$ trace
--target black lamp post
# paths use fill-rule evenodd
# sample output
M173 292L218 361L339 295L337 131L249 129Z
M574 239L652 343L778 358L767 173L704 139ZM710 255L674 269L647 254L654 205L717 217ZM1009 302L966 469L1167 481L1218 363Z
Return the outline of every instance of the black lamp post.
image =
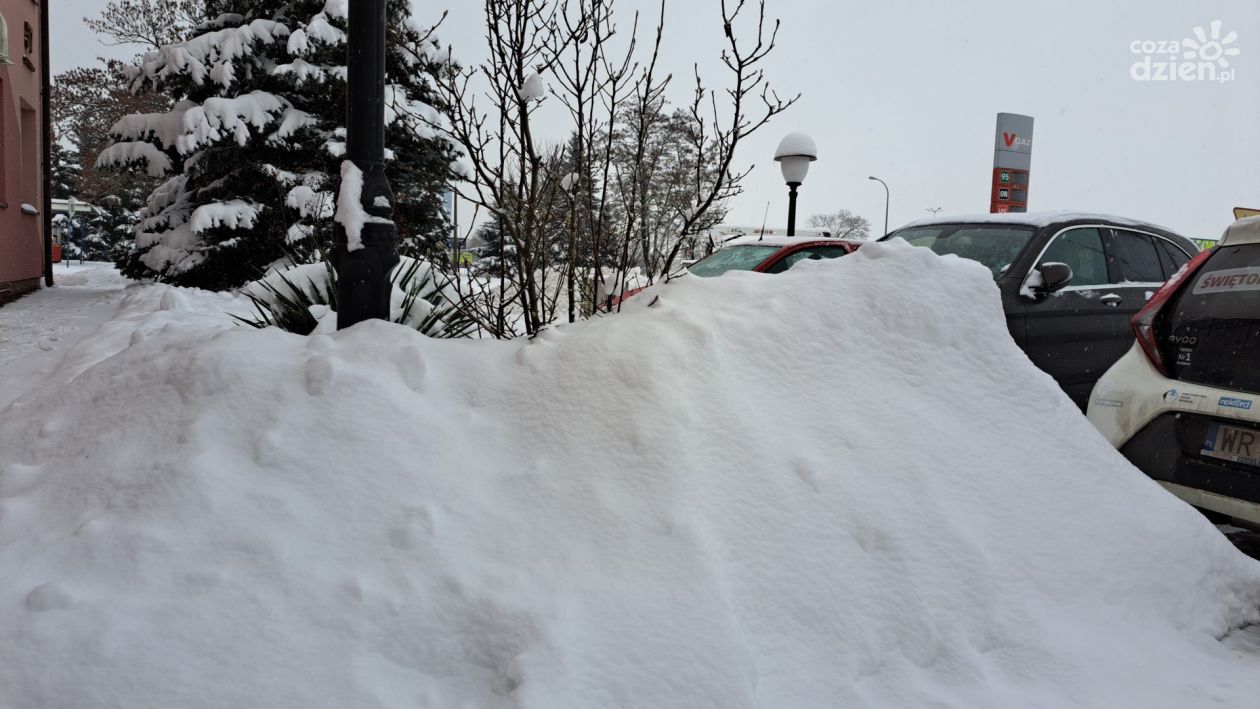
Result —
M344 329L366 319L390 319L390 293L389 274L399 260L396 248L393 215L393 193L385 174L384 155L384 96L386 53L386 0L355 0L348 5L347 68L347 157L354 167L343 164L341 194L334 234L333 263L338 275L338 329ZM358 196L359 218L353 218L354 205L345 205L341 201L353 196L346 184L360 177L363 186ZM347 231L346 223L358 231L357 236Z
M577 257L577 221L576 208L577 204L575 191L577 190L580 177L577 173L571 173L561 178L560 187L568 199L570 208L568 213L569 243L567 278L568 294L569 298L568 319L570 323L575 322L577 311L576 283Z
M816 143L807 135L799 132L793 132L783 138L776 151L775 160L780 162L782 174L789 188L789 206L787 230L787 236L795 236L795 226L797 189L803 182L809 168L809 163L817 159Z
M882 184L886 192L884 229L883 231L884 235L888 235L888 219L889 209L890 193L889 188L886 182L879 178L874 176L869 176L869 180L877 181Z

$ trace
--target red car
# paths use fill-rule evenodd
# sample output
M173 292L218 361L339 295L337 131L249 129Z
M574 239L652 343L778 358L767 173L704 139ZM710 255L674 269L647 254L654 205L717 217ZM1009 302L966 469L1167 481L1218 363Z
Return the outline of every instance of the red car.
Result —
M862 242L849 240L788 237L761 237L749 236L732 241L727 246L696 262L687 268L690 273L702 277L716 276L729 271L738 270L768 273L779 273L787 270L800 261L828 259L846 255L858 249Z
M748 271L764 273L780 273L787 270L800 261L830 259L846 255L858 249L862 242L832 238L796 237L775 236L771 237L746 236L730 241L726 246L688 266L688 273L702 277L718 276L729 271ZM619 297L612 297L607 307L613 307L646 289L642 287L628 290Z

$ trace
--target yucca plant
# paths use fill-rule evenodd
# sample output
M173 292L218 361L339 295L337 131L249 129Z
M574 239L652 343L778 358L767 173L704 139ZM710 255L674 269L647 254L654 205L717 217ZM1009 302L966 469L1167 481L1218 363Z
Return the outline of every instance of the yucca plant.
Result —
M324 310L336 312L337 274L330 261L325 260L319 263L300 266L274 273L243 288L241 293L250 300L256 311L255 317L232 316L242 323L256 328L277 327L296 334L309 335L320 323L316 313ZM477 330L476 324L462 309L462 302L442 276L438 276L426 261L403 257L390 276L391 286L402 294L400 309L394 309L392 320L435 338L474 337Z

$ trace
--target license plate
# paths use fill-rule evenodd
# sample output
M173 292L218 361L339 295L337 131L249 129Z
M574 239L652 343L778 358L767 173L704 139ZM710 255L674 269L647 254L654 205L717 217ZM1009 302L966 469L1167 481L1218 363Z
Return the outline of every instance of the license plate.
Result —
M1248 465L1260 467L1260 432L1221 424L1210 424L1201 452L1202 455Z

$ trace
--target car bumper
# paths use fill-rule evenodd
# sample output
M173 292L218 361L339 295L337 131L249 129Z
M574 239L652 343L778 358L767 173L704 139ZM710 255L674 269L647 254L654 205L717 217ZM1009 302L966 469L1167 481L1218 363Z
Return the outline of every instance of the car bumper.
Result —
M1260 397L1169 379L1156 371L1140 348L1136 345L1099 380L1090 398L1087 414L1090 420L1134 465L1188 503L1260 526L1260 468L1203 455L1205 437L1213 424L1224 424L1244 429L1260 431ZM1221 400L1255 399L1257 404L1248 411L1221 405Z

